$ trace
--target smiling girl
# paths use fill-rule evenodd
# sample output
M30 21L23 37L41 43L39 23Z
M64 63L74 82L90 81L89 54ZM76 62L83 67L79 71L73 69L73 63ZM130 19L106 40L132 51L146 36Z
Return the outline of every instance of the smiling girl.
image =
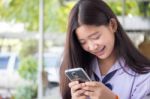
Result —
M79 0L73 8L70 13L68 27L67 36L64 55L63 60L60 71L60 87L61 91L62 99L119 99L117 98L124 99L142 99L150 94L150 61L141 54L134 46L120 24L116 16L105 2L101 0ZM88 74L91 77L92 81L83 83L79 83L79 81L74 81L70 82L65 75L64 72L67 69L76 68L78 67L83 68Z

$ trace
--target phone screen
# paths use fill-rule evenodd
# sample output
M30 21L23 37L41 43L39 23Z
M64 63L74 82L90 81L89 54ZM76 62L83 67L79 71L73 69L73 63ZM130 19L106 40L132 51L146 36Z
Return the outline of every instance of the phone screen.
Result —
M66 76L72 81L79 81L80 83L88 81L91 81L89 77L85 71L81 68L73 68L75 69L71 69L65 70L65 72Z

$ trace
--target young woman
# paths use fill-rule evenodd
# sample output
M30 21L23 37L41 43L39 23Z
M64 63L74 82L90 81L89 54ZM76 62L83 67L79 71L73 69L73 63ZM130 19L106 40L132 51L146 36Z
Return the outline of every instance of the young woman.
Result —
M120 24L118 20L115 15L109 7L104 1L100 0L79 0L73 8L70 13L67 35L65 50L63 60L60 71L60 84L62 99L119 99L117 98L124 99L142 99L150 94L150 61L143 56L134 46ZM92 81L83 83L79 83L79 81L74 81L70 82L64 74L65 69L76 68L78 67L83 68L88 74L91 77Z

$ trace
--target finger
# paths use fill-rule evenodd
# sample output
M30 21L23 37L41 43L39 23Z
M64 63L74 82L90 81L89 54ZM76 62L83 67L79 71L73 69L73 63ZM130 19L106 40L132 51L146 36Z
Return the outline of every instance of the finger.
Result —
M79 83L83 86L81 87L85 87L86 86L85 83Z
M87 86L81 88L84 90L93 92L97 89L95 87Z
M89 96L94 96L94 92L89 91L85 91L84 94L84 95Z
M73 81L69 83L69 87L71 88L73 86L80 83L78 82L80 81Z
M77 84L71 87L71 92L73 93L82 88L82 84Z
M72 94L73 96L78 97L83 95L85 91L83 90L79 90Z
M92 81L90 82L85 82L85 85L88 86L97 87L101 85L99 82Z

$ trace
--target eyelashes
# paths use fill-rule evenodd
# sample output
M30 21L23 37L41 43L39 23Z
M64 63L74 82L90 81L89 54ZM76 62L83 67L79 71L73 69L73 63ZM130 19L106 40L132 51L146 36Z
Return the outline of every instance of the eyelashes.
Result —
M99 40L99 39L101 35L97 35L97 36L90 37L89 40L94 41L95 40ZM86 44L86 40L82 40L84 41L80 41L81 46L82 45L85 45Z

